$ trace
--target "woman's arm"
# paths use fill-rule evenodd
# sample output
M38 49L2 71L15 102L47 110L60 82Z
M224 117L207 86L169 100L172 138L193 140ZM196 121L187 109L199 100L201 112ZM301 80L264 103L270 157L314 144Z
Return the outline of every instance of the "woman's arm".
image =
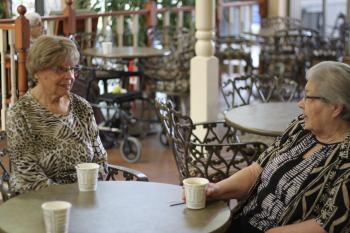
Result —
M327 233L316 221L315 219L311 219L300 223L287 225L270 229L264 233L266 233L311 233Z
M14 112L10 110L8 114L6 129L8 138L7 139L8 153L9 151L11 166L11 178L10 182L12 190L16 192L21 192L38 189L49 185L54 182L48 178L39 164L38 159L36 153L35 146L33 143L33 135L31 135L29 127L27 125L25 118L21 114Z
M240 199L246 196L251 188L256 182L257 178L262 172L262 167L257 163L255 162L247 167L233 174L232 176L217 183L216 184L212 183L209 184L207 190L207 195L208 199Z
M94 114L92 109L91 108L90 115L90 121L92 122L88 123L91 127L90 131L93 135L92 136L92 141L93 153L94 153L92 161L99 164L100 166L100 172L103 176L104 174L104 173L107 161L107 153L103 145L99 136L98 128L93 114Z

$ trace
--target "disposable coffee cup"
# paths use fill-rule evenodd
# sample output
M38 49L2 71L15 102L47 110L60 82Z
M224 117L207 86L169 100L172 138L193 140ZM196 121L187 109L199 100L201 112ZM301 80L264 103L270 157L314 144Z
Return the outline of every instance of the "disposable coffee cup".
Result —
M99 164L93 163L81 163L83 164L78 164L76 167L78 180L79 190L80 191L96 191L97 187L98 174L99 168Z
M41 207L42 207L46 233L68 233L69 220L71 205L72 207L71 203L64 201L49 201L51 202L47 202L43 203Z
M102 50L104 54L107 54L111 52L112 48L112 42L102 42Z
M186 203L186 207L190 209L200 209L205 208L206 204L206 188L209 182L208 179L204 178L194 177L196 178L188 178L183 180L184 190L185 188Z

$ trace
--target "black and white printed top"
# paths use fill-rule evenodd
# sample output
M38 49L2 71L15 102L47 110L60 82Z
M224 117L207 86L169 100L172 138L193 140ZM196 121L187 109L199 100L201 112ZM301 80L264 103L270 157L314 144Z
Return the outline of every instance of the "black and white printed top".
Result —
M350 200L350 129L344 140L338 144L324 145L320 152L303 159L304 153L316 143L318 143L310 131L304 128L304 119L302 114L294 120L280 137L259 156L257 162L264 170L258 178L256 183L250 190L248 195L241 200L233 211L234 218L245 216L244 219L259 229L265 229L297 223L313 219L328 233L350 233L350 210L349 206Z
M261 182L258 187L256 196L249 201L243 209L243 216L248 217L248 222L253 226L263 231L265 231L276 226L277 226L277 221L285 210L290 202L298 192L302 185L308 177L313 168L317 166L336 148L336 144L323 145L321 150L304 159L303 156L306 152L314 146L319 143L313 135L309 134L298 144L290 150L285 152L271 160L266 166L261 175Z
M98 134L98 130L91 106L86 100L74 94L70 93L70 105L68 113L64 115L58 115L53 113L42 107L36 99L28 91L14 106L9 109L8 114L6 129L8 137L8 150L10 157L12 168L10 182L11 188L13 191L21 193L30 190L36 190L52 184L63 184L77 182L75 165L84 162L95 162L101 165L101 169L105 164L108 155L102 144Z

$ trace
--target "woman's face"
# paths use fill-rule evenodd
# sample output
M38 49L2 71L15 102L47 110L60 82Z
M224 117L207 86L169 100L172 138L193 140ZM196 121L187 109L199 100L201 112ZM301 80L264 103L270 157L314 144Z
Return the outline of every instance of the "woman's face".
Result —
M42 35L43 33L43 28L44 30L42 22L39 22L37 25L33 26L30 27L30 32L31 38L35 39Z
M75 80L74 71L74 64L70 62L66 62L65 64L59 65L55 67L40 71L35 75L37 79L37 85L41 87L42 91L51 96L56 96L60 97L69 94Z
M332 124L335 116L334 111L334 105L328 103L327 99L322 96L322 93L318 93L316 90L316 87L312 81L308 81L305 87L305 95L303 99L299 101L298 106L303 110L305 125L305 129L311 130L315 134L321 134L326 130L328 125Z

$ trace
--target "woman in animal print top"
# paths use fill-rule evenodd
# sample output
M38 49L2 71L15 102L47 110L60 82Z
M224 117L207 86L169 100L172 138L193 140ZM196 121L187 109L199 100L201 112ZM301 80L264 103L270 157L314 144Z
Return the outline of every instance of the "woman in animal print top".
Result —
M322 62L311 68L307 73L306 77L308 81L305 87L305 96L298 104L303 111L303 115L299 116L288 128L259 158L256 162L217 184L210 183L206 191L208 199L227 199L234 198L239 199L239 204L234 211L232 224L229 232L240 233L253 233L257 232L276 233L289 233L293 232L304 233L346 233L350 232L350 129L350 66L337 62Z
M79 60L79 53L74 43L69 38L54 36L40 36L31 47L27 59L27 67L30 77L34 77L36 85L31 89L9 110L7 121L8 147L12 168L10 183L12 190L20 193L30 190L36 190L54 184L72 183L77 181L75 166L80 163L87 162L94 162L99 164L102 172L107 158L107 154L100 140L92 108L86 100L70 92L72 86L75 79L74 68Z

